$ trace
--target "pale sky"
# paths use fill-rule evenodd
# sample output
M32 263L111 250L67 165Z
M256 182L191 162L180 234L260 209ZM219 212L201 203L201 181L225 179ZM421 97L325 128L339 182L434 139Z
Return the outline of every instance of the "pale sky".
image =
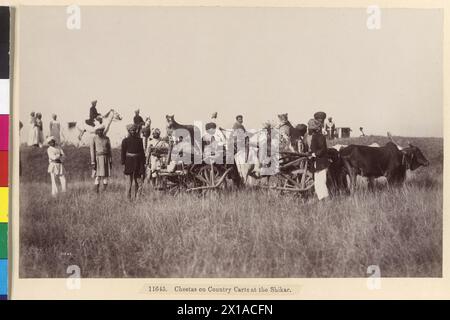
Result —
M219 113L218 125L231 128L236 114L243 114L245 127L258 128L267 120L276 121L276 114L288 113L292 124L306 123L316 111L323 111L334 117L337 126L351 126L354 135L359 135L358 128L362 126L367 134L385 135L387 131L404 136L443 136L443 79L442 66L443 12L438 9L382 9L381 30L369 30L366 25L367 16L366 9L258 8L212 8L81 7L81 30L66 29L66 7L21 7L19 35L20 51L20 117L25 126L22 136L26 138L30 111L43 112L45 129L52 113L57 113L62 123L73 121L83 122L88 116L91 100L98 99L98 110L103 113L112 106L126 118L120 123L114 123L110 135L115 142L125 133L125 125L131 122L134 109L140 108L142 117L150 116L155 127L165 128L165 114L173 114L180 123L192 123L196 120L206 121L214 110Z

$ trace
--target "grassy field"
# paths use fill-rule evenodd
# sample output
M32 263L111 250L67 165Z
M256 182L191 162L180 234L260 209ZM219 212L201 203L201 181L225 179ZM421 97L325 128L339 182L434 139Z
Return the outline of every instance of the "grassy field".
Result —
M430 167L420 169L409 175L404 188L391 189L381 182L372 194L363 186L352 196L339 196L324 202L259 190L243 190L202 195L181 193L174 196L147 189L143 197L133 202L126 201L124 182L116 150L115 155L114 180L107 193L97 195L92 193L93 184L88 167L88 149L66 148L69 192L54 199L50 195L50 182L46 171L47 161L44 149L22 148L23 168L20 189L20 277L66 277L66 266L79 265L83 277L365 277L368 265L379 265L383 277L441 277L442 263L443 140L435 138L410 138L411 142L420 147L431 163ZM366 137L337 141L341 143L386 143L385 137ZM399 144L406 145L407 139L397 138Z

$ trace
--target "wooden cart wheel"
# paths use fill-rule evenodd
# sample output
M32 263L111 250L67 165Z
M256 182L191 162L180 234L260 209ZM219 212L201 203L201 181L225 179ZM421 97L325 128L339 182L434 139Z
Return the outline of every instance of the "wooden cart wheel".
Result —
M213 164L208 164L210 165L205 165L201 167L198 173L198 176L203 178L202 180L206 186L215 187L219 181L221 177L221 173L218 167Z
M314 178L313 173L307 170L301 177L299 183L300 181L300 187L306 191L310 190L314 185Z
M196 182L199 186L188 188L188 191L203 191L226 187L226 179L233 168L226 168L219 165L209 164L204 164L199 169L191 170L190 174L195 178Z
M274 188L284 193L285 192L297 192L301 193L309 191L314 185L313 173L307 171L306 173L299 175L294 176L286 174L282 174L278 177L279 181L278 186Z
M303 161L299 164L299 168L295 171L291 172L281 172L278 176L279 181L278 186L274 188L282 192L296 192L303 193L309 191L314 185L314 179L313 174L308 168L308 161Z
M193 188L198 187L202 185L202 182L195 178L198 173L198 169L195 164L191 167L190 167L186 175L184 176L183 181L183 185L186 190L188 190Z

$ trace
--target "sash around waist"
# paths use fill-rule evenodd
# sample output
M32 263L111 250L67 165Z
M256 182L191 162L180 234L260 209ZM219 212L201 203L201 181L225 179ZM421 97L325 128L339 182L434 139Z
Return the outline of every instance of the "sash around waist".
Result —
M107 152L96 152L96 156L108 156L111 155Z
M137 153L133 153L127 152L126 155L128 157L137 157L141 155Z

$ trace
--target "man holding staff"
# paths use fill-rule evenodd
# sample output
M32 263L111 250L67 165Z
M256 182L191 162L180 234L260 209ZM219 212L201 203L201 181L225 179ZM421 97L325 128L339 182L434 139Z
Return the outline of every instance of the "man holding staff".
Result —
M308 123L308 132L310 135L310 151L314 159L314 186L316 194L319 200L326 199L329 195L329 194L326 182L327 178L327 170L330 164L328 156L328 150L325 136L322 133L324 121L327 115L323 112L318 112L314 114L314 119L311 119Z

